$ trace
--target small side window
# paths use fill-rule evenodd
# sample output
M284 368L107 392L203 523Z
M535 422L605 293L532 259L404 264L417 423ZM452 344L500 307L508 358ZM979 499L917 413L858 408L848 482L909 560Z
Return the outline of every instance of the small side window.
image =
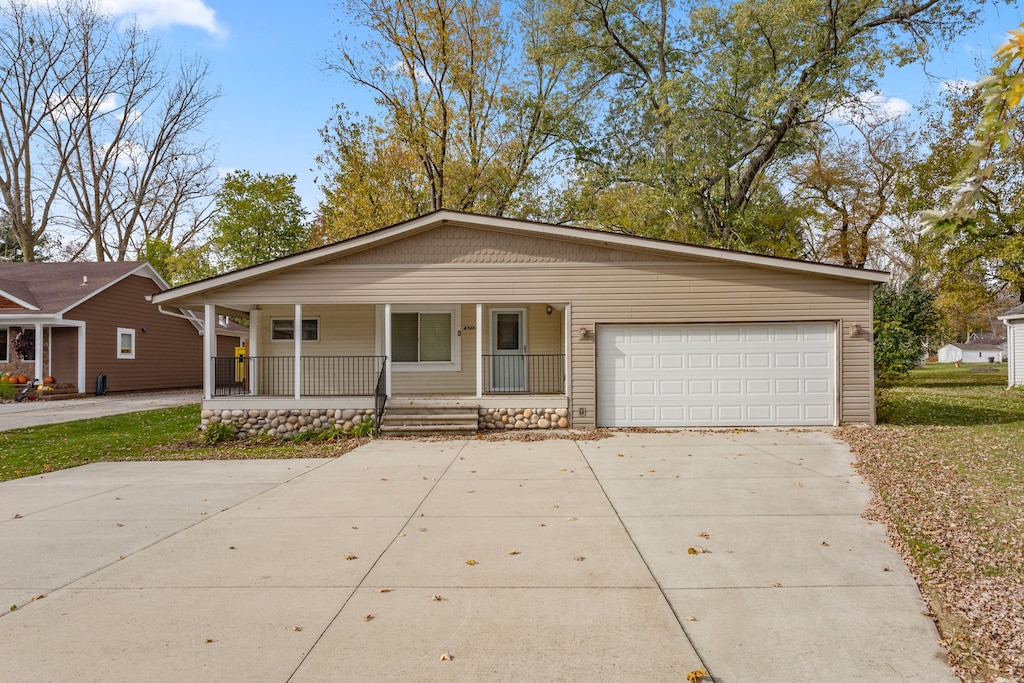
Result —
M5 363L9 361L9 328L0 328L0 362Z
M135 359L135 329L129 328L117 328L117 359Z

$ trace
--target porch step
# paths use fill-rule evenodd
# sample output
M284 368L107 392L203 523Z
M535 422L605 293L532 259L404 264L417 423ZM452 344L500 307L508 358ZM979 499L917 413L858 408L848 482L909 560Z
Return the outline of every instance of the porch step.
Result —
M475 435L478 430L478 415L479 407L476 403L458 402L445 402L434 399L400 399L388 402L382 423L382 433L386 435Z

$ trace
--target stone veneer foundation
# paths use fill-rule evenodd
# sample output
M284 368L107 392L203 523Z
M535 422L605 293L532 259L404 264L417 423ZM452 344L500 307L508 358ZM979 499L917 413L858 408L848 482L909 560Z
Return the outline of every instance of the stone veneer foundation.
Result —
M287 437L313 430L337 429L350 430L357 424L374 415L374 409L331 409L285 409L281 410L265 409L204 409L201 414L201 430L212 424L226 424L234 427L239 438L267 434L280 437Z
M480 431L500 429L564 429L570 426L567 408L524 409L520 408L480 408L479 413L478 423Z
M204 409L201 414L201 430L212 424L225 424L234 427L237 438L253 437L265 434L284 438L313 430L341 429L348 431L365 419L373 418L374 409L329 409ZM566 408L480 408L477 426L481 431L503 429L566 429L571 425Z

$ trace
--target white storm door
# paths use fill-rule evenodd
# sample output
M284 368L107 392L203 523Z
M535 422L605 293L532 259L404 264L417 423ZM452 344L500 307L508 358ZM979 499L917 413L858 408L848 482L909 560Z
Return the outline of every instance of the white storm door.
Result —
M491 354L489 391L498 393L527 392L526 319L526 309L492 309L490 313L490 350Z

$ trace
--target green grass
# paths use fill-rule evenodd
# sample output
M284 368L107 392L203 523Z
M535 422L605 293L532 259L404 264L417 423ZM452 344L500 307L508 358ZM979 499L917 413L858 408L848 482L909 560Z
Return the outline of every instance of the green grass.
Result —
M299 457L334 457L366 441L358 439L299 444L272 439L239 441L215 445L203 445L200 439L200 409L198 405L148 411L0 432L0 482L100 461L239 459L294 458Z
M929 364L925 368L914 370L900 386L879 390L877 409L879 423L898 425L936 425L959 426L1004 424L1024 421L1024 393L1019 389L1007 390L1007 369L1005 364L970 364L957 368L952 364Z

